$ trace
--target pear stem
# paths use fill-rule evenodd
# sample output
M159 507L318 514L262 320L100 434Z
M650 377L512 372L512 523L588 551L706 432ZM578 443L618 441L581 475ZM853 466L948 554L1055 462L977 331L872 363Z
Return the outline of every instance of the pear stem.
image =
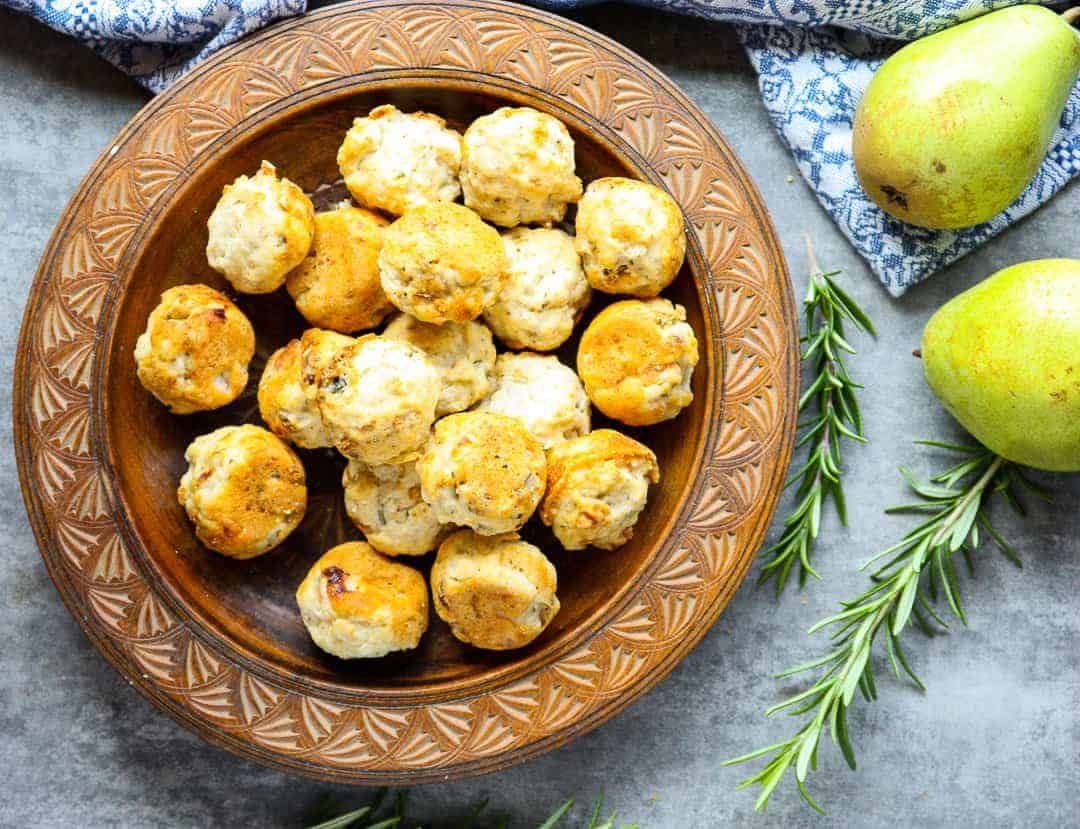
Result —
M1069 9L1063 12L1062 16L1065 21L1071 25L1074 25L1080 22L1080 6Z

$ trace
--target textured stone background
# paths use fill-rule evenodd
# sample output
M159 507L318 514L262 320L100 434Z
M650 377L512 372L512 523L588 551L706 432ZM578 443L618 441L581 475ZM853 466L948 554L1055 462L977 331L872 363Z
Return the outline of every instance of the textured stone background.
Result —
M931 640L912 637L908 650L929 687L927 695L883 676L879 703L854 710L849 721L861 768L852 774L830 747L811 786L831 813L823 819L804 808L792 788L781 788L766 816L752 817L753 795L733 790L743 770L720 768L719 760L789 736L791 724L761 716L784 689L770 674L820 652L803 630L865 583L855 567L870 553L896 538L904 523L880 511L905 497L895 466L902 461L922 472L933 467L934 455L910 445L919 436L960 437L957 428L932 397L911 354L926 319L943 301L1002 266L1043 256L1075 256L1080 189L1075 186L1001 238L897 302L887 296L818 207L770 126L756 95L755 80L729 27L613 5L582 12L579 19L633 48L673 77L722 129L761 188L783 240L799 297L805 288L802 232L811 233L823 265L845 269L844 282L880 326L877 342L862 342L852 370L867 383L865 413L870 446L848 453L851 529L842 532L829 517L817 559L825 581L777 602L748 582L704 641L659 687L601 729L553 753L499 775L414 790L411 800L420 819L461 815L480 798L516 818L515 827L534 826L567 794L590 800L600 792L643 827L770 826L1080 826L1080 650L1080 476L1039 476L1058 492L1055 506L1035 505L1023 523L998 510L1001 526L1024 554L1023 572L996 555L985 560L975 581L964 579L971 626ZM84 638L50 584L26 520L11 452L0 453L0 740L0 826L299 826L325 808L360 805L370 793L286 776L213 749L157 711L115 673ZM0 219L3 228L5 293L0 332L0 430L10 443L10 382L21 309L40 254L59 214L94 158L147 97L132 82L58 34L7 11L0 13Z

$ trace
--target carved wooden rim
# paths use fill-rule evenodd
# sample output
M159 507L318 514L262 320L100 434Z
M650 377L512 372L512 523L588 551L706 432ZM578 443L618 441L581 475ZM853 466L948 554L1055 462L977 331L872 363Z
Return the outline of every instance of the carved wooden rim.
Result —
M791 454L798 384L797 322L784 259L760 197L724 140L703 114L658 70L608 39L555 15L490 0L430 3L387 0L346 3L278 24L223 51L141 110L94 165L58 223L35 278L20 334L14 389L15 442L24 499L46 566L66 604L93 643L151 701L210 741L259 762L325 779L358 783L416 783L484 773L549 750L598 725L660 680L704 635L742 581L771 519ZM178 614L125 534L99 421L104 343L110 339L128 262L151 217L219 142L260 114L308 98L412 72L510 88L513 94L552 102L609 139L679 201L694 231L691 242L705 308L723 342L710 344L724 370L720 394L709 394L711 424L687 506L641 580L611 602L597 626L558 653L541 654L529 670L477 691L464 683L455 698L436 703L406 697L353 702L267 674Z

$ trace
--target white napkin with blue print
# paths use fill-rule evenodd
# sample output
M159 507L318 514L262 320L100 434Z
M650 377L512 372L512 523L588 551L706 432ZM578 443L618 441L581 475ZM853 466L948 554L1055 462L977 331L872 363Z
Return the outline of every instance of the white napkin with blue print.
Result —
M637 0L640 4L734 23L758 76L763 101L801 171L823 205L890 292L896 295L971 251L1048 200L1080 172L1080 87L1074 90L1045 161L1036 178L1016 202L988 223L959 231L931 231L907 226L884 213L865 196L856 178L851 156L851 127L857 103L878 65L902 43L1013 2L1009 0ZM152 91L161 91L181 74L228 43L275 20L304 12L305 0L0 0L82 41ZM532 0L536 3L559 11L590 4L597 0Z

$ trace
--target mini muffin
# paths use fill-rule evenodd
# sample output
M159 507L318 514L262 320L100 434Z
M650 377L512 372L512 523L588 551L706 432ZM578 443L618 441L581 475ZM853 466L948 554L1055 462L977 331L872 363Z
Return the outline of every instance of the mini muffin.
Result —
M436 612L449 625L454 636L464 642L483 649L504 650L522 647L533 641L547 626L561 607L556 595L557 577L555 568L537 547L524 541L515 533L484 537L469 530L461 530L448 537L441 545L431 572L431 588Z
M314 241L309 254L287 277L286 286L299 311L311 325L348 333L374 328L393 308L381 288L377 262L387 221L377 214L343 203L334 209L316 214Z
M363 532L368 543L380 552L389 555L422 555L434 549L446 528L435 516L434 511L422 498L419 478L414 460L398 465L369 466L354 460L350 460L343 477L346 510L353 523Z
M556 118L528 107L503 107L474 121L464 135L460 178L465 204L487 220L505 227L527 224L550 225L563 219L568 203L577 202L582 194L582 182L575 174L574 144L565 125Z
M302 347L299 339L294 339L271 355L266 365L258 386L258 403L261 417L275 435L302 448L316 448L332 446L332 442L327 434L314 399L306 394L302 382L303 372Z
M247 317L227 297L206 285L192 284L170 288L163 293L159 304L149 315L146 331L138 338L134 350L138 378L146 389L177 415L220 408L235 400L245 388L248 378L248 365L254 353L255 343L254 331Z
M495 413L474 411L450 415L436 423L434 433L417 465L424 500L430 504L440 522L471 527L479 533L489 535L514 531L523 526L535 510L543 494L546 477L546 462L542 447L517 419Z
M678 204L664 191L648 183L625 178L612 177L598 179L590 183L578 206L576 221L576 243L589 284L599 291L614 294L627 294L643 298L656 296L674 280L683 263L686 247L684 220Z
M422 351L409 344L367 335L342 348L319 375L317 401L327 432L340 452L348 457L371 464L393 463L422 446L435 419L435 408L441 389L438 372Z
M508 259L507 278L494 303L484 311L485 320L499 338L510 348L548 351L556 349L570 337L574 326L592 296L571 236L557 228L519 228L502 233Z
M263 161L257 174L251 177L242 175L225 188L208 221L209 236L206 253L210 266L224 275L238 292L255 294L270 293L285 283L287 273L304 259L311 245L314 233L314 209L310 200L297 185L285 178L278 178L274 165Z
M674 417L694 399L690 385L693 370L698 361L698 345L693 330L687 322L685 309L663 298L648 301L628 300L612 304L595 317L581 337L577 358L578 373L592 402L607 416L633 426L651 425Z
M301 376L300 381L302 391L321 419L321 413L318 409L318 392L319 378L323 371L343 348L356 342L355 338L329 330L313 328L305 331L300 338Z
M280 544L299 524L306 512L307 494L304 468L296 454L281 440L263 428L247 424L223 427L195 439L184 453L189 467L179 482L178 499L195 527L197 537L207 547L232 558L247 559L263 554Z
M440 326L422 322L403 313L392 320L383 333L383 337L410 343L424 351L440 374L442 388L436 408L437 417L467 409L487 394L491 386L496 358L496 352L491 332L485 325L474 320L461 323L447 322Z
M548 452L548 477L546 494L540 509L541 521L552 528L555 535L567 550L579 550L591 545L604 549L615 549L631 539L634 526L646 502L649 484L659 482L659 469L655 455L648 447L614 430L600 429L585 436L559 445Z
M423 112L403 113L391 105L382 105L372 110L367 117L355 119L339 150L337 160L340 171L351 194L361 204L397 215L419 206L433 202L454 202L461 193L458 178L461 159L461 134L446 127L442 117Z
M586 434L590 431L589 400L578 376L554 356L524 352L500 354L496 362L493 388L487 396L476 409L512 416L520 421L546 450L564 441Z
M422 575L412 568L385 557L363 542L349 542L330 548L311 568L295 594L303 621L314 643L323 650L342 659L382 657L391 652L414 649L428 626L429 617L427 588Z
M410 210L387 229L378 262L383 290L397 308L423 321L438 324L450 321L463 322L477 317L492 303L505 278L506 255L497 231L482 222L476 214L461 205L449 203L435 203Z

